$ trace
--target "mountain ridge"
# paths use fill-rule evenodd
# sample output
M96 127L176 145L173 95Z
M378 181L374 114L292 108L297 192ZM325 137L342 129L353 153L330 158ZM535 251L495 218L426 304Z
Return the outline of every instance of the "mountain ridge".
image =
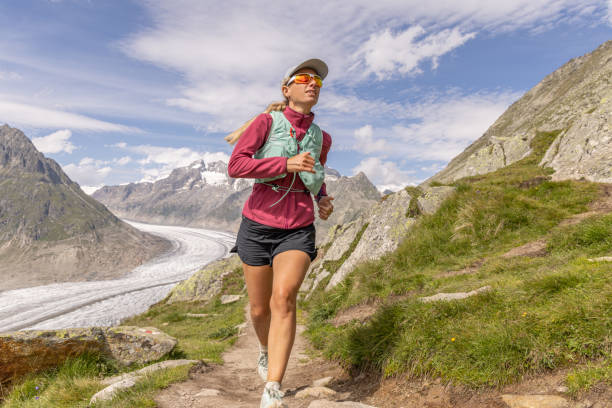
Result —
M123 222L107 210L105 206L83 192L78 185L67 176L56 162L40 153L22 131L4 124L0 130L0 274L3 278L2 290L55 282L100 279L118 277L159 253L170 248L170 243L158 237L143 233Z

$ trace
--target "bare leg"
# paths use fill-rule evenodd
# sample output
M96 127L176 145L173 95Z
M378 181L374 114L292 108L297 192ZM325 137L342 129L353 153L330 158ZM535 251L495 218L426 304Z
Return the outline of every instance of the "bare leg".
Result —
M273 278L272 296L270 301L271 319L268 341L268 354L269 358L268 373L268 381L282 382L295 337L296 327L296 301L298 292L310 264L310 258L305 252L297 250L289 250L275 256L273 262Z
M270 299L272 292L272 286L273 278L272 267L268 265L264 266L251 266L243 263L243 269L250 305L250 313L254 328L260 342L264 346L268 346L268 334L270 327L271 312L270 309Z

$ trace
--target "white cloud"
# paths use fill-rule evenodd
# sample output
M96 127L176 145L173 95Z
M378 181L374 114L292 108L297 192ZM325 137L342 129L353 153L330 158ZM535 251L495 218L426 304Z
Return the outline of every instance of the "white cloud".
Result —
M67 129L60 130L43 137L32 138L33 143L39 151L46 154L51 153L57 153L62 152L71 153L77 148L69 140L73 133Z
M226 163L229 161L229 157L226 153L220 152L198 152L189 148L177 148L147 145L130 146L122 142L113 145L145 157L136 161L142 166L140 170L142 177L141 181L155 181L168 176L172 170L178 167L185 167L197 160L203 160L207 163L217 161L222 161Z
M102 186L112 170L112 168L106 165L107 162L93 159L94 158L85 157L77 164L71 163L62 167L65 172L67 173L70 178L80 184L84 190L88 186Z
M354 133L356 140L354 147L354 149L366 154L379 151L385 151L387 148L386 143L384 139L378 139L374 140L373 135L373 127L370 125L366 125L356 130Z
M119 132L140 133L141 131L136 128L99 120L82 115L59 110L18 103L0 100L0 122L5 122L14 125L23 125L44 128L56 128L67 127L74 129L107 132Z
M114 163L118 164L118 165L122 166L126 165L132 161L131 157L127 156L125 156L118 159L114 159Z
M493 34L519 29L552 28L567 20L568 15L579 15L586 7L597 6L596 13L601 13L601 0L474 0L459 2L440 0L421 1L417 0L356 0L348 3L313 0L308 5L318 13L301 13L297 19L294 11L304 5L298 1L286 1L282 7L262 7L259 3L242 0L229 1L210 7L209 3L196 0L149 0L144 3L155 24L122 41L120 47L129 56L183 74L185 79L183 88L177 96L165 98L168 105L203 114L207 130L232 131L272 101L280 98L279 82L286 69L300 60L315 56L325 59L331 68L321 106L325 106L342 114L350 105L350 100L339 98L324 104L335 80L345 77L347 71L360 68L381 78L414 74L426 67L421 63L429 60L434 68L441 62L439 58L484 31ZM303 39L298 47L286 47L287 39L296 38ZM360 85L355 82L346 84L347 88Z
M369 180L373 183L378 186L379 190L383 191L388 188L397 191L398 189L410 184L414 184L415 180L413 176L413 172L399 169L396 163L392 161L385 161L377 157L370 157L361 161L357 166L352 169L355 174L361 171L361 172L365 173Z
M608 19L610 24L612 25L612 0L608 0Z
M0 71L0 80L18 80L22 79L22 76L19 74L15 72L7 71Z
M431 101L404 107L406 111L412 113L411 123L406 125L395 125L384 127L366 126L356 130L352 140L338 140L339 144L361 153L377 153L393 160L408 159L423 161L436 161L447 162L461 152L472 142L481 136L520 94L513 92L486 93L482 92L470 95L457 95L452 93Z
M423 27L416 25L394 35L388 28L381 32L372 34L354 56L363 60L366 67L364 74L374 73L379 80L387 79L395 73L404 74L416 74L421 72L419 65L422 61L431 60L433 69L437 68L439 57L462 45L467 41L475 37L475 33L464 34L457 28L447 29L425 36L426 31Z

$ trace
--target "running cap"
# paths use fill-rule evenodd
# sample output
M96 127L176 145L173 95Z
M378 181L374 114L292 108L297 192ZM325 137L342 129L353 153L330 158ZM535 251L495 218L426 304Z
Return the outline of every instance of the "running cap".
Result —
M298 71L303 68L312 68L323 80L327 76L328 72L328 67L326 63L320 59L313 58L315 59L309 59L289 69L286 73L284 77L286 79L292 76Z

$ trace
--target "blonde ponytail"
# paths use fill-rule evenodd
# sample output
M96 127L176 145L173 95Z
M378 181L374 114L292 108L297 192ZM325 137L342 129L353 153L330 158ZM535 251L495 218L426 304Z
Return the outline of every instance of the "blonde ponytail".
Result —
M235 144L239 139L250 124L254 121L257 116L255 116L244 124L238 129L223 138L230 144ZM274 102L268 105L268 106L263 113L269 113L272 111L283 111L287 105L286 101L282 102Z

